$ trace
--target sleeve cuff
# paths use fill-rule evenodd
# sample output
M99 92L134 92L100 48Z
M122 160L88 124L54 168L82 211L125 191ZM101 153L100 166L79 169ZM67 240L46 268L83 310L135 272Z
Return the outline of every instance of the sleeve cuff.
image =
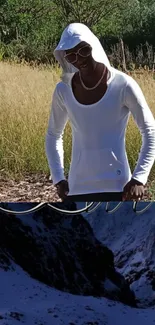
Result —
M140 182L141 183L145 186L148 180L148 177L144 175L135 175L137 174L134 175L133 173L132 178Z
M63 175L65 174L57 175L53 176L51 173L51 179L53 183L53 185L55 185L62 180L66 180L65 176Z

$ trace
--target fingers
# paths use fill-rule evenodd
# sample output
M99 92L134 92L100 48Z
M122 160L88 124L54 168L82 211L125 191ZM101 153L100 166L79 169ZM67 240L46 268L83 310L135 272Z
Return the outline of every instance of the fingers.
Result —
M139 201L143 199L144 193L134 192L130 193L130 191L128 192L126 192L123 194L122 201Z
M133 178L131 178L131 179L125 186L123 190L122 201L139 201L143 198L145 190L145 186L140 182Z

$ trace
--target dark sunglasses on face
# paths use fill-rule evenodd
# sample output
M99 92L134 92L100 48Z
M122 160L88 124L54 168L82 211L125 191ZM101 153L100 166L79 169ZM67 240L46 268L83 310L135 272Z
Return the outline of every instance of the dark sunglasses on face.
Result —
M82 57L86 57L90 56L92 49L90 45L86 45L82 47L76 52L72 52L64 55L65 59L70 63L75 63L77 60L77 54L81 56Z

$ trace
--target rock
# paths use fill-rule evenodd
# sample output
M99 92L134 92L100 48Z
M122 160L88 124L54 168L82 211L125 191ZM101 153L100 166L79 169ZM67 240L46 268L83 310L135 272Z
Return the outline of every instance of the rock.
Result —
M135 296L123 276L116 272L114 265L114 256L111 250L100 242L95 236L90 225L82 215L67 215L59 214L46 206L30 215L26 215L16 216L12 214L7 214L0 211L0 245L1 249L0 256L0 267L6 270L12 267L12 261L19 265L34 278L46 284L63 291L69 292L73 294L109 297L111 299L117 300L131 306L136 306ZM77 210L74 203L68 202L68 207L63 203L58 202L53 204L64 209ZM114 285L114 289L109 291L104 287L108 278ZM29 209L35 205L31 203ZM9 209L9 203L5 207ZM17 211L17 203L15 208ZM23 203L23 211L25 209Z

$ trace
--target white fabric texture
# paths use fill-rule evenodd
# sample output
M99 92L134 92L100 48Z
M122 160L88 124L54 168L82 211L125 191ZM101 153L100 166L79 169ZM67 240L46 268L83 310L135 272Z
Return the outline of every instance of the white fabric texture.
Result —
M137 82L130 76L111 67L108 59L98 39L85 25L77 23L78 24L70 24L64 31L57 47L54 52L56 58L62 67L63 71L62 81L57 84L52 99L52 104L46 138L46 153L54 185L64 178L64 154L62 137L65 126L69 119L72 130L72 156L69 174L69 195L103 192L120 192L128 181L133 177L145 185L155 160L155 121L153 115ZM74 74L77 70L63 58L64 54L64 50L72 48L82 41L85 41L91 45L93 50L92 55L95 60L106 65L111 73L111 77L108 81L108 88L103 98L96 103L91 105L84 105L79 103L74 96L71 85L71 80ZM142 146L140 152L138 161L132 175L129 165L125 145L125 137L126 127L131 112L142 136Z

